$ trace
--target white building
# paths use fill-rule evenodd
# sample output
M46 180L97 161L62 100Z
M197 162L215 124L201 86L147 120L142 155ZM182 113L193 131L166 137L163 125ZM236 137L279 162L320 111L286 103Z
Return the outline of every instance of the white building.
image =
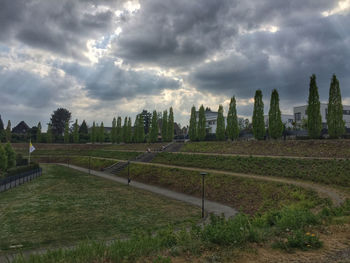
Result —
M302 124L302 120L305 119L306 121L307 117L307 105L302 105L304 106L298 106L293 108L295 123L299 125ZM328 104L324 103L321 103L320 108L320 112L321 114L323 127L326 128L327 126L327 122L326 118L328 110ZM350 129L350 106L346 105L343 105L343 119L345 122L345 126Z
M217 122L217 118L218 112L214 112L207 108L205 111L206 125L206 130L208 134L212 134L216 133ZM225 123L225 128L227 124L226 117L224 117ZM199 114L197 110L196 114L197 116L197 122L198 120L198 116Z
M293 128L294 116L291 114L281 114L282 123L284 124L286 128ZM268 115L264 115L264 117L265 127L268 128L269 122L269 117Z

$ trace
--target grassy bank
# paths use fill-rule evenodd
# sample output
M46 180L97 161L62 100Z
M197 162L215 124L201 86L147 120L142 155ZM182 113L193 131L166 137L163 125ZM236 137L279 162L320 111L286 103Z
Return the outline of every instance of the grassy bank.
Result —
M261 155L286 156L316 157L345 158L350 158L350 140L303 140L281 141L254 141L243 141L227 142L229 141L221 142L217 141L213 142L191 142L187 143L182 147L181 151L188 152L224 153L228 154Z
M12 245L18 245L24 249L30 248L73 244L79 241L88 239L93 240L104 240L129 237L135 230L140 229L151 232L156 231L170 225L177 227L186 227L197 221L200 216L199 209L182 203L157 196L153 194L115 183L67 168L54 165L45 165L42 177L0 194L0 250L8 251Z
M174 232L171 228L161 231L154 235L147 234L141 231L128 240L122 241L115 241L108 245L104 243L83 243L74 249L51 251L41 255L35 255L27 259L19 257L13 262L18 263L29 262L33 263L42 262L99 262L152 262L165 263L172 262L172 258L183 259L174 262L186 262L210 255L210 260L204 262L232 262L232 256L227 258L222 257L225 251L244 250L249 250L254 253L256 246L269 246L283 251L308 250L316 250L322 247L323 242L320 238L322 230L330 223L332 218L338 218L350 215L350 203L346 203L343 207L334 209L325 209L315 215L305 208L285 207L280 210L272 210L260 216L251 217L244 214L240 214L231 219L226 220L219 217L212 217L210 224L203 227L193 226L189 231L183 230ZM289 253L289 258L294 255Z
M310 208L323 204L326 200L319 199L316 193L312 191L293 186L272 182L256 181L256 180L217 174L208 174L205 180L205 191L207 199L223 203L240 210L248 214L262 213L272 208L280 208L286 205L299 205ZM200 197L202 192L201 178L198 172L192 171L136 164L131 164L130 169L131 179L149 184L161 186L179 192ZM123 176L127 176L126 170L117 175Z
M196 154L191 155L187 154L161 153L156 156L153 162L167 164L191 167L206 168L241 173L269 176L273 176L294 178L322 183L350 187L350 178L349 174L350 168L350 160L324 160L276 158L260 157L221 156L200 155Z

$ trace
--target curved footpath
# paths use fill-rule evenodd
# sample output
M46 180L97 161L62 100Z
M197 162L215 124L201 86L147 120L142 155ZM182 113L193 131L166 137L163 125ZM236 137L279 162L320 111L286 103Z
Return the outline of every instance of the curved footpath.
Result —
M134 161L131 161L131 163L147 165L151 165L160 167L171 168L176 168L184 170L192 171L205 172L209 173L229 175L234 176L254 179L275 182L283 183L302 187L303 188L307 188L316 191L320 196L330 198L335 206L339 206L345 201L348 196L347 194L343 193L336 189L326 186L311 182L301 181L278 177L266 176L247 174L237 173L219 170L208 169L202 168L188 167L172 165L163 164L155 163L146 163Z
M130 186L134 187L151 192L177 200L181 201L197 206L202 207L202 199L173 191L167 189L141 183L135 181L131 181ZM231 217L238 213L238 211L228 206L215 202L205 200L205 210L209 213L213 213L217 215L223 215L227 218ZM113 181L124 184L127 184L127 179L113 175L98 171L90 170L90 174L104 178ZM60 165L75 169L82 172L89 173L89 169L88 169L73 165L62 164L58 163Z

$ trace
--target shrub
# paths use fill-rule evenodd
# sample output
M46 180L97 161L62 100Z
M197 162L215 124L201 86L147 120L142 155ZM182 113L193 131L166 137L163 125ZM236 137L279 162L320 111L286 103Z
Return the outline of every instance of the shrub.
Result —
M7 168L7 156L6 152L1 144L0 145L0 172L5 172Z
M302 250L317 249L321 247L322 247L322 243L316 235L314 234L309 233L309 232L305 233L301 230L299 230L295 232L291 232L287 237L287 238L282 241L279 241L274 244L274 247L283 249L288 250L295 248L301 249Z
M4 148L7 156L7 169L11 168L16 166L16 155L10 143L8 142L5 146Z

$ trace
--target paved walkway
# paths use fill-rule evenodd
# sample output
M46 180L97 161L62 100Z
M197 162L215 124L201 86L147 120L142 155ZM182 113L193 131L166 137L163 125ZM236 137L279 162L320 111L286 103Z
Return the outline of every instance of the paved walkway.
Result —
M154 186L141 183L135 181L131 181L130 186L145 190L151 192L164 196L181 201L197 206L202 207L202 199L188 195L180 193L166 189ZM205 200L205 210L209 213L213 213L217 215L223 215L227 218L231 217L237 214L237 210L225 205L211 201ZM127 179L120 177L102 172L91 170L90 171L91 174L113 181L124 184L127 184ZM90 173L88 169L80 167L73 165L69 165L69 168L72 168L86 173ZM59 164L64 166L68 166L67 164Z

